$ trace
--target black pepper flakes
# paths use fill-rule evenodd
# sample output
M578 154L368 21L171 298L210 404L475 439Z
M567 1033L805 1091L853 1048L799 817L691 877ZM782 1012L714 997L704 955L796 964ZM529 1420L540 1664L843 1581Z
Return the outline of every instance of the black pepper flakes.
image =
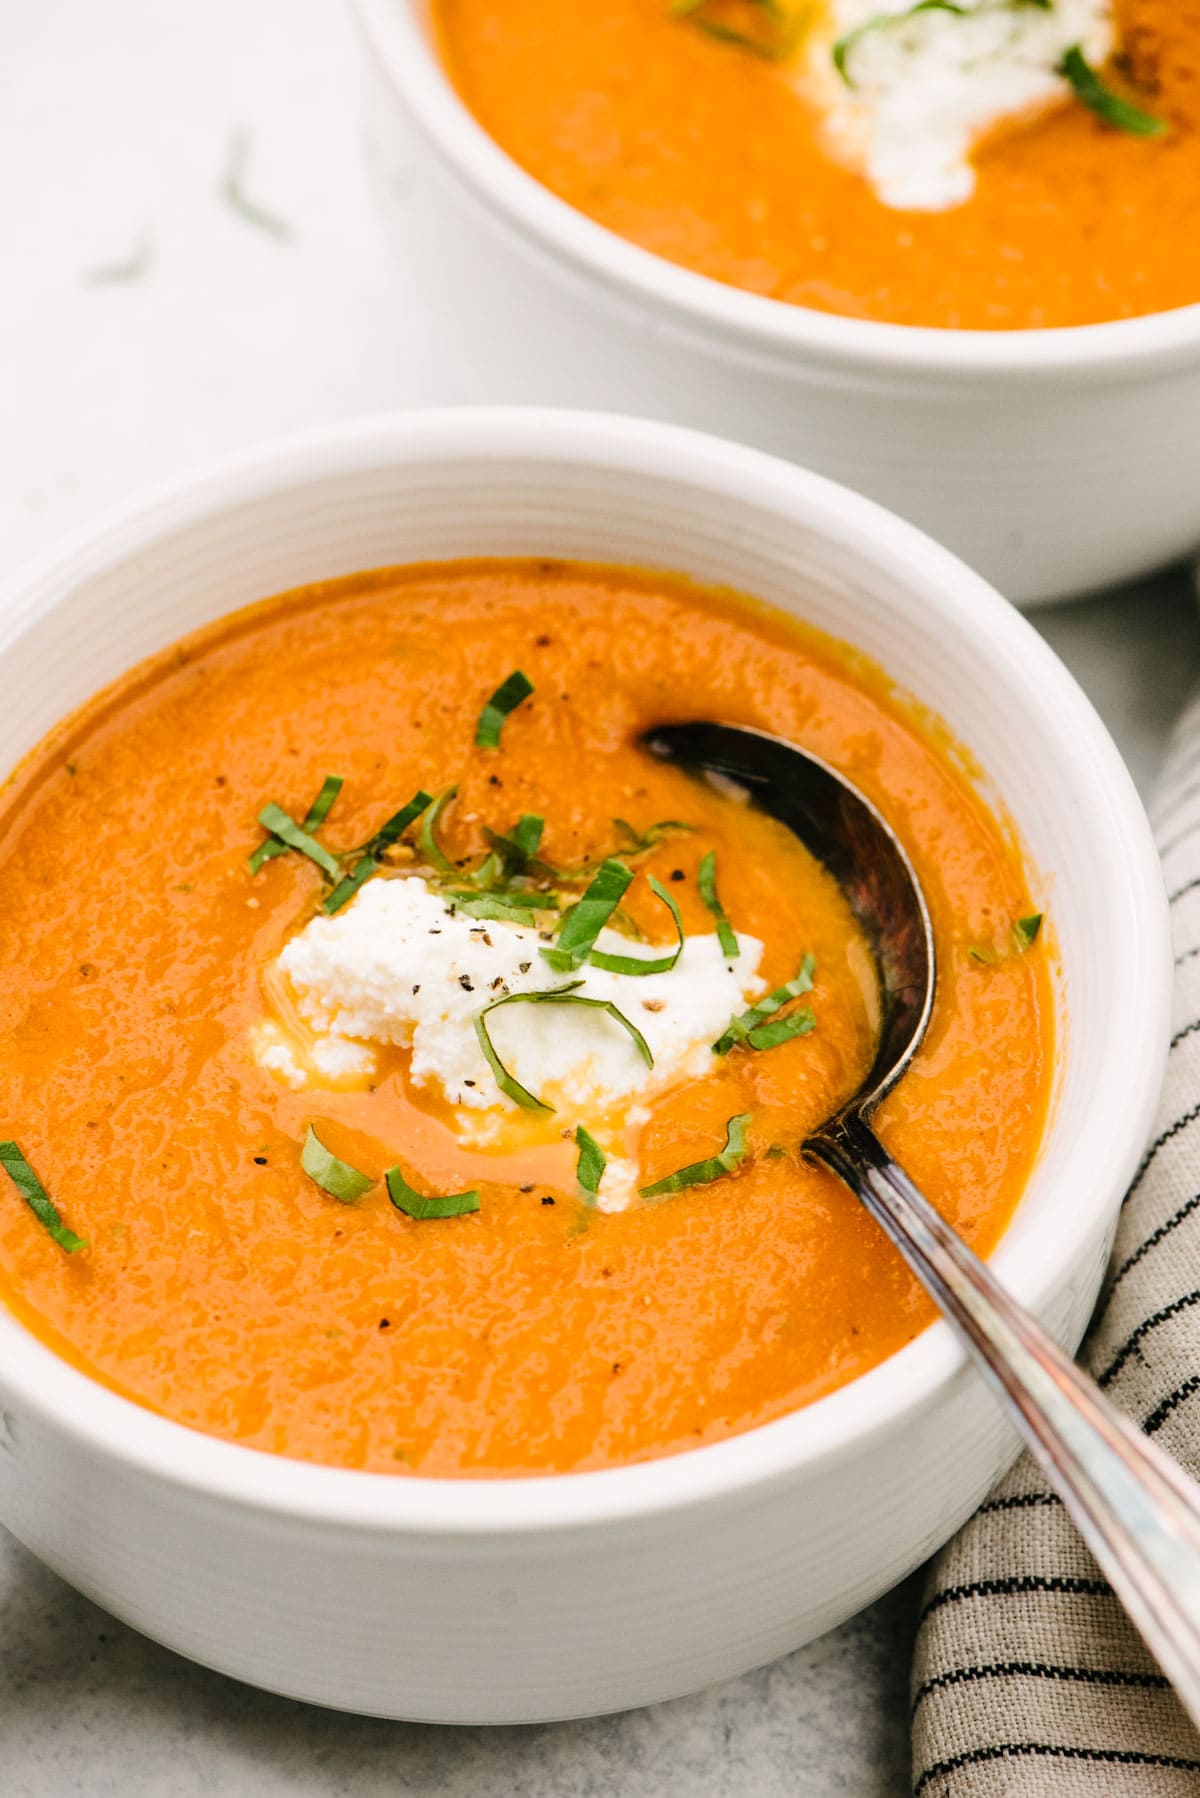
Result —
M671 882L682 882L686 878L684 870L680 869L673 869L670 875Z
M268 1166L268 1158L265 1156L255 1156L253 1159L256 1166Z
M463 974L458 977L459 984L465 992L474 992L473 984L469 975Z
M387 1317L380 1320L378 1328L382 1331L390 1328L390 1321Z

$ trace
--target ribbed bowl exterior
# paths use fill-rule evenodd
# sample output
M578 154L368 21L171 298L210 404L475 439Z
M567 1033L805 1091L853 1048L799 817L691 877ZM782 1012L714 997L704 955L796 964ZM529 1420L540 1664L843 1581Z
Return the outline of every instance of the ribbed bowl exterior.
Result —
M1004 1466L1014 1447L993 1403L940 1324L841 1393L730 1442L611 1473L512 1481L431 1481L312 1468L209 1439L152 1415L86 1380L0 1311L0 1516L36 1553L99 1603L185 1655L299 1699L388 1716L459 1722L523 1722L623 1708L684 1692L774 1658L842 1620L900 1578L952 1532ZM939 718L985 770L1038 876L1033 897L1048 911L1061 1007L1056 1095L1046 1151L994 1263L1016 1292L1073 1344L1095 1297L1119 1199L1145 1138L1165 1055L1170 967L1165 901L1146 821L1114 747L1074 682L1024 620L951 555L861 498L759 453L666 427L592 414L480 410L365 421L250 453L156 502L0 597L0 767L10 767L68 710L151 651L244 603L307 581L408 560L480 554L568 555L678 571L745 590L857 645Z

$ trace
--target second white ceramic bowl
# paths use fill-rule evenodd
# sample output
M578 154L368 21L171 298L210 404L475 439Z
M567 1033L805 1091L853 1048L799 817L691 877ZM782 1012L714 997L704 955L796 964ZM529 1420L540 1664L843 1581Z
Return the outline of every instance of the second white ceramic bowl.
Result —
M808 311L736 290L657 258L605 230L552 195L506 156L467 112L440 63L428 31L428 0L355 0L367 54L366 118L381 204L397 238L410 280L456 332L461 397L623 409L709 429L783 455L847 483L911 519L963 556L1018 603L1032 603L1117 583L1200 546L1200 306L1107 325L1023 332L950 331L880 324Z
M198 1661L300 1699L388 1716L462 1722L516 1722L614 1710L685 1692L774 1658L858 1610L915 1566L960 1524L1005 1465L1015 1446L993 1403L941 1323L867 1375L808 1408L719 1445L611 1472L503 1481L396 1478L293 1463L198 1434L133 1405L74 1371L0 1308L0 1518L63 1577L137 1627ZM1147 1134L1165 1055L1171 970L1165 896L1145 817L1111 741L1076 685L1029 625L949 553L860 497L756 452L660 425L563 412L464 412L355 423L239 457L93 539L56 567L0 595L0 774L97 688L177 637L271 592L381 564L488 553L589 558L674 570L744 590L858 646L938 716L987 770L1028 854L1057 951L1061 1023L1054 1108L1046 1147L994 1265L1016 1294L1074 1345L1096 1295L1119 1200Z

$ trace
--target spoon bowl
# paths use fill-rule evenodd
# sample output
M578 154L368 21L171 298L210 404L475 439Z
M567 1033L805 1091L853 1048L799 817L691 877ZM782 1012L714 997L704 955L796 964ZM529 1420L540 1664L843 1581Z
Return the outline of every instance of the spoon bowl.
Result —
M641 739L646 752L734 790L789 827L837 879L876 956L882 1005L880 1040L870 1071L858 1092L802 1143L803 1153L836 1174L876 1218L962 1339L1060 1496L1080 1533L1196 1723L1200 1727L1200 1488L1117 1409L1006 1290L919 1190L870 1126L869 1115L912 1064L927 1026L935 998L936 956L929 912L911 861L880 813L843 775L796 745L756 729L692 721L656 727Z
M858 1112L870 1113L903 1076L923 1040L934 1005L936 958L931 918L920 883L906 851L878 809L831 765L781 738L762 731L703 721L660 726L642 738L642 746L658 760L673 761L736 790L791 830L837 880L873 952L879 978L881 1025L878 1047L870 1069L852 1104Z

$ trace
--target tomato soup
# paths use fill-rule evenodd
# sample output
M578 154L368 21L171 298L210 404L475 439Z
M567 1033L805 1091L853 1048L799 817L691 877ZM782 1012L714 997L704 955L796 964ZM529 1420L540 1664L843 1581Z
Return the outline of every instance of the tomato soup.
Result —
M641 247L719 281L798 306L909 325L993 329L1070 326L1140 315L1200 301L1200 233L1182 227L1200 218L1200 4L1195 0L1059 0L1052 9L1012 0L968 0L964 8L887 8L866 1L702 0L691 6L648 0L435 0L444 61L465 102L504 151L567 203Z
M928 894L940 963L935 1015L916 1063L878 1115L880 1133L968 1240L985 1254L1003 1231L1039 1150L1051 1079L1053 1010L1044 942L1019 854L942 737L863 660L752 602L655 574L556 562L480 561L387 570L290 593L222 622L136 670L67 723L20 768L0 797L0 1297L34 1333L97 1381L158 1413L222 1438L301 1460L408 1475L497 1476L605 1468L720 1440L820 1398L901 1348L931 1321L932 1307L875 1224L798 1145L864 1079L879 1027L874 965L838 887L788 832L738 795L651 758L639 741L657 723L707 717L774 730L846 770L899 831Z

